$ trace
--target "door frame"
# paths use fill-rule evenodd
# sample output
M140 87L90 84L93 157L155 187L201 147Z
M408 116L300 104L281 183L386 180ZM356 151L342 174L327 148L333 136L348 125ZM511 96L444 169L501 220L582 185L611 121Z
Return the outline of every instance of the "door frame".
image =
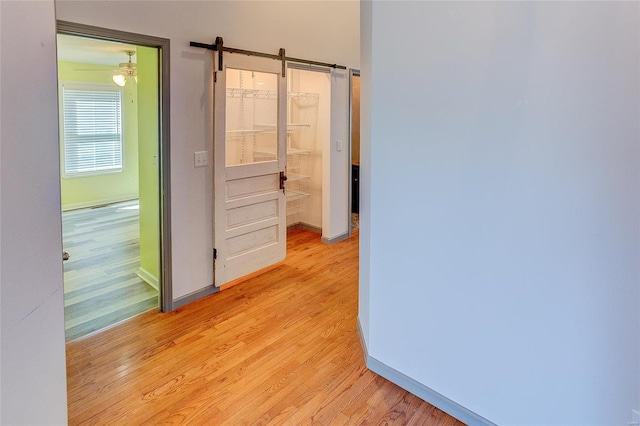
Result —
M348 148L349 152L348 159L348 203L349 207L348 212L348 236L352 236L352 224L351 217L353 205L352 182L353 178L352 173L353 170L352 165L353 157L352 159L353 150L352 146L353 142L352 138L353 134L353 82L354 76L360 77L360 69L350 69L349 72L349 139Z
M160 93L158 105L159 129L159 153L160 157L159 168L160 230L160 268L159 287L160 311L169 312L174 309L172 290L171 222L170 183L170 52L170 40L163 38L93 26L61 20L57 20L57 33L62 34L137 45L154 48L158 50Z

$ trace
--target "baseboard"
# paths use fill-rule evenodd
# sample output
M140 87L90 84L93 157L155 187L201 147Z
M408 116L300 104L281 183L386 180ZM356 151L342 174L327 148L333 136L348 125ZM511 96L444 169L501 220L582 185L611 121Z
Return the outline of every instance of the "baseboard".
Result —
M72 204L62 205L62 210L63 212L80 209L99 206L128 201L138 199L138 194L132 195L107 199L97 200L86 202Z
M363 335L359 319L358 317L357 325L364 354L366 366L372 371L417 396L427 402L457 419L469 425L490 426L496 426L496 424L473 412L424 385L370 356Z
M331 245L346 239L350 236L348 230L346 233L339 235L335 237L329 238L322 236L321 240L323 243Z
M368 352L367 344L362 329L359 316L357 318L357 329L359 334L361 346L363 350L364 357L365 363L366 364L369 357Z
M220 290L216 287L212 285L203 289L178 298L173 300L172 307L172 311L187 304L209 295L216 293Z
M145 269L141 267L140 267L137 272L138 277L155 289L159 291L159 285L158 278L149 272Z
M322 234L322 228L305 223L301 222L298 222L287 227L287 231L289 231L297 229L304 229L315 233Z

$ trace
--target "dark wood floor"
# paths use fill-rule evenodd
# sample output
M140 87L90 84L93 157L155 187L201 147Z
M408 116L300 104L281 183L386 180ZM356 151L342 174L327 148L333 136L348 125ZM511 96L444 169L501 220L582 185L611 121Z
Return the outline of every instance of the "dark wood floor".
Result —
M64 263L65 313L65 327L67 340L71 340L115 324L147 310L158 307L158 292L138 277L137 273L140 266L139 227L138 201L134 200L100 207L70 211L62 213L63 235L63 247L70 255L70 259Z
M287 260L269 271L170 313L146 313L100 333L67 344L69 424L147 424L151 425L206 424L279 424L358 425L363 424L462 425L457 420L366 369L357 330L358 232L351 238L333 245L324 245L317 234L300 229L289 233Z

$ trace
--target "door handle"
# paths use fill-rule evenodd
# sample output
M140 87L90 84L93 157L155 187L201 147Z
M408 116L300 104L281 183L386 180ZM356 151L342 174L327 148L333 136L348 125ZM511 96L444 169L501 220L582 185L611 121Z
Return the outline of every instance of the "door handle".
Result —
M283 194L285 191L285 183L287 179L287 177L284 172L281 171L280 174L280 189L284 190L283 191Z
M62 259L64 261L65 261L69 260L70 256L68 252L64 251L63 250Z

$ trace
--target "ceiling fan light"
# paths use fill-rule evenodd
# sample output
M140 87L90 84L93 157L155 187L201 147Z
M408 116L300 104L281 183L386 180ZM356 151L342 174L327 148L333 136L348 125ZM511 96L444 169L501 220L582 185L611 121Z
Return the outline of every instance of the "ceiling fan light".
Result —
M118 85L119 86L124 87L127 79L125 75L121 74L117 73L119 74L114 74L112 78L114 83Z

